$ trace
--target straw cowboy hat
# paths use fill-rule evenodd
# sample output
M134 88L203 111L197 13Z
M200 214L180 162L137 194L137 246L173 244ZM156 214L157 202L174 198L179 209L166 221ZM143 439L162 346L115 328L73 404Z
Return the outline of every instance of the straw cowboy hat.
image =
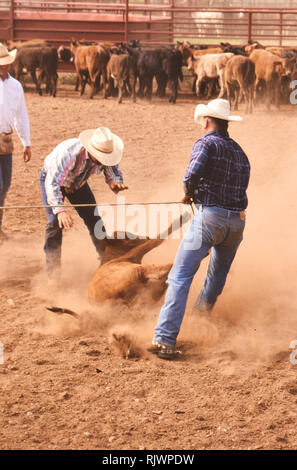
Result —
M229 101L222 99L216 99L211 101L206 105L202 104L197 105L195 110L194 119L197 123L200 117L212 117L223 120L232 121L242 121L243 118L239 116L230 116L230 105Z
M14 62L16 56L17 50L15 49L9 52L5 46L1 43L0 44L0 66L3 65L8 65Z
M89 129L84 131L79 134L79 139L82 144L89 153L101 163L106 166L113 166L119 163L123 155L124 145L123 141L116 135L111 132L108 128L104 127L100 127L96 129Z

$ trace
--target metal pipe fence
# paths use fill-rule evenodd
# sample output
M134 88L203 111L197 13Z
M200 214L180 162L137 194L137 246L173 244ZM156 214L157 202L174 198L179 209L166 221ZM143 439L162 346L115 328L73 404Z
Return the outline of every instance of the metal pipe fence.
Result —
M187 39L193 42L212 43L227 40L237 43L256 40L275 45L294 45L297 41L297 1L283 3L292 7L237 7L217 6L207 7L197 6L195 0L169 0L156 3L151 0L89 1L59 0L12 0L8 2L0 2L0 39L28 40L34 38L46 39L54 43L68 43L72 37L78 39L106 41L126 41L132 39L139 39L144 43L171 43L177 40ZM198 2L202 5L207 2Z

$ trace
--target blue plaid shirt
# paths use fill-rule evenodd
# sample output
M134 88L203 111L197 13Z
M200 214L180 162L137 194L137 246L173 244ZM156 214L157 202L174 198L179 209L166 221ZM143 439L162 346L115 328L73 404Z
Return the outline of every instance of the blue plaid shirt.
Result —
M241 211L247 208L248 202L246 191L249 182L250 172L250 165L247 157L241 148L234 140L230 138L228 132L214 130L203 137L197 140L193 147L189 165L186 171L183 182L185 194L193 197L194 202L208 206L215 206L235 211Z

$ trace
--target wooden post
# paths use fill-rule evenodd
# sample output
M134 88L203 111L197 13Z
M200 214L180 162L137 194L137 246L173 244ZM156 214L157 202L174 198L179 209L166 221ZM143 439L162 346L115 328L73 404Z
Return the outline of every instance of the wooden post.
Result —
M128 40L129 30L128 26L129 20L129 0L125 0L125 21L124 38L125 42L129 41Z
M252 12L249 12L248 15L248 42L251 42L252 40Z
M10 30L9 34L10 40L14 41L14 5L14 0L11 0L10 9Z
M151 26L152 18L152 14L151 9L148 13L149 17L147 25L148 32L147 36L147 40L150 41L151 41L152 38L151 33Z
M280 21L279 38L279 45L282 46L283 32L283 12L280 12Z
M170 31L170 42L173 43L174 41L174 14L173 10L175 6L174 0L170 0L170 7L172 11L171 12L171 24L169 29Z

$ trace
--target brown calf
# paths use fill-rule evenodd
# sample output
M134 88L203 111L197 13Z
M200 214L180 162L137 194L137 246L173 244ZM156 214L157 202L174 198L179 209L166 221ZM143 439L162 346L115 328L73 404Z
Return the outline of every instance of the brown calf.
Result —
M119 299L125 303L129 303L134 298L145 289L149 291L153 299L157 300L162 296L166 289L166 282L168 274L172 266L172 263L163 265L148 264L143 266L142 259L145 254L162 244L164 240L161 235L156 239L129 239L129 234L125 233L125 240L113 239L106 239L107 246L100 266L90 280L88 287L87 293L89 300L99 303L112 299ZM189 219L186 213L180 219L180 223L184 223ZM174 223L168 229L168 234L172 233Z
M255 49L250 56L250 58L255 65L256 82L255 85L255 97L256 99L256 94L261 82L265 84L266 88L265 92L266 94L266 104L268 111L272 103L274 102L278 109L280 106L280 91L282 78L289 74L289 70L286 70L284 60L273 54L263 49Z
M176 47L182 54L183 65L186 66L188 65L188 60L189 58L198 59L202 56L206 54L213 54L222 53L223 49L219 46L217 47L198 50L193 48L187 41L186 41L182 43L178 43L177 47Z
M265 49L265 47L258 42L256 40L256 42L252 44L247 44L249 45L245 46L245 52L250 55L254 50L259 49Z
M103 86L103 97L106 98L106 89L107 81L106 68L110 55L107 49L102 46L77 46L77 43L71 42L71 50L75 56L74 62L80 87L81 87L80 94L82 96L84 92L86 84L90 78L91 91L90 98L94 97L96 86L96 82L100 81L100 77L102 74Z
M25 47L46 47L50 46L50 43L48 41L40 39L31 39L33 40L21 41L15 41L9 40L6 42L9 50L16 49L14 48L19 49Z
M141 239L130 233L115 232L112 239L105 239L106 247L101 264L88 283L87 295L90 301L97 303L102 303L109 300L116 299L128 305L137 295L141 294L145 291L149 293L152 299L156 301L160 299L166 289L166 282L168 274L172 266L172 263L162 265L148 264L142 264L142 259L145 254L162 244L164 240L161 235L156 239ZM47 309L60 314L64 313L79 317L75 312L67 309L56 307L52 307ZM185 213L179 219L180 224L188 222L189 215ZM172 233L173 227L178 220L175 220L168 229L168 235Z
M284 49L281 47L267 47L265 50L272 53L273 54L279 56L277 57L282 57L283 55Z
M135 94L136 78L137 78L133 72L132 59L129 54L122 54L118 55L112 53L110 59L107 65L107 80L109 83L111 89L113 86L113 79L115 82L115 86L118 86L118 103L122 103L123 89L127 83L128 89L132 91L132 96L134 103L136 100L136 92ZM130 82L130 77L132 80L132 88Z
M253 113L253 99L255 82L256 78L255 71L255 65L248 57L237 55L231 58L227 63L225 67L225 81L227 92L227 98L232 105L233 101L232 98L234 98L234 109L238 111L238 105L240 94L244 96L246 104L246 113Z

